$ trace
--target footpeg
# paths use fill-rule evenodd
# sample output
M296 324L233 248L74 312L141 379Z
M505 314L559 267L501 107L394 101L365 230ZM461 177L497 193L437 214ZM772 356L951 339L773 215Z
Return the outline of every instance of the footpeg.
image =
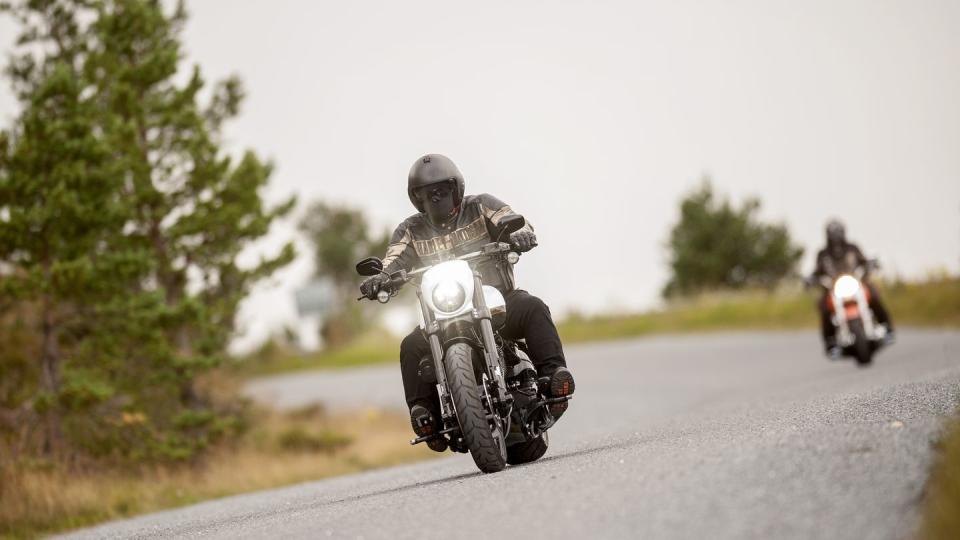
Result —
M453 427L442 430L438 433L427 434L410 440L410 445L416 445L425 442L429 443L438 439L443 442L444 450L446 447L446 440L442 437L446 434L451 433L457 430L457 427ZM433 446L431 446L432 450Z

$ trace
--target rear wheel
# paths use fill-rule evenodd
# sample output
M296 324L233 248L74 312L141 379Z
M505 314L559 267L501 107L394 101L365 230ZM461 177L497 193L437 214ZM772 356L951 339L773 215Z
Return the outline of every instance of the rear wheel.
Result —
M507 463L513 465L528 463L535 461L544 455L548 449L549 443L548 434L545 432L536 438L516 444L507 448Z
M463 438L478 468L484 473L497 472L505 468L507 460L507 452L503 433L498 421L493 421L487 416L492 413L485 407L481 398L484 390L478 385L473 364L473 351L469 345L462 343L455 343L445 352L444 365L447 379Z
M853 346L856 358L857 364L861 366L866 366L871 364L872 360L872 351L869 340L867 339L862 320L855 319L848 322L850 330L853 335L855 340Z

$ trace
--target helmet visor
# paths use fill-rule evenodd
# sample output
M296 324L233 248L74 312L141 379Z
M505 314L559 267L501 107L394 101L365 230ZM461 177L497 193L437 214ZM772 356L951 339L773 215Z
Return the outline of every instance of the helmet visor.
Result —
M420 201L425 202L432 200L434 201L444 199L450 196L454 190L453 182L449 180L445 180L440 182L428 185L420 188L415 191L416 196Z

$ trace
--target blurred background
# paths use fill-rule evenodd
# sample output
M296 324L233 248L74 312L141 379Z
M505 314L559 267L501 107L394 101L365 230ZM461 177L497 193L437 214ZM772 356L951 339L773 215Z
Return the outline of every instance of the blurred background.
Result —
M954 1L501 2L456 6L443 2L194 2L110 0L93 9L69 0L9 3L0 22L0 45L7 67L0 91L0 257L4 335L0 396L8 472L24 473L24 459L98 469L97 463L191 462L262 424L232 398L247 376L291 370L392 361L397 341L415 322L411 297L380 311L357 305L353 262L366 255L381 255L394 226L415 212L405 194L407 170L424 153L443 153L458 163L469 193L493 193L533 222L541 245L518 266L519 283L548 302L566 340L579 341L692 328L814 327L813 297L801 293L799 277L810 272L828 220L837 217L868 256L880 258L894 316L919 325L956 321L960 241L960 4ZM324 411L307 410L285 431L262 436L291 451L339 448L349 440ZM684 275L676 260L698 254L712 262ZM740 319L710 315L718 304L741 305ZM131 503L104 516L125 515L150 506ZM678 229L701 239L694 246L678 241ZM163 390L141 388L144 380L163 381ZM150 343L149 352L132 353L131 344ZM775 317L757 305L781 305Z
M299 2L243 3L211 0L188 4L190 16L182 37L185 66L198 62L211 82L238 73L247 92L241 115L224 127L226 149L253 148L277 165L263 197L274 202L296 194L302 213L314 199L359 208L375 231L390 229L414 211L403 193L406 173L417 156L434 151L452 157L466 176L468 193L492 192L532 220L544 247L525 259L520 276L559 313L646 309L656 306L668 272L665 245L680 197L709 175L720 192L738 201L753 195L762 200L761 218L784 223L805 251L800 267L809 269L828 217L842 217L854 240L896 274L915 279L936 268L956 272L960 263L960 112L960 60L956 2L759 2L558 2L498 3L452 8L442 3L306 4ZM308 245L300 238L301 256L243 304L235 350L244 352L297 318L292 293L313 274ZM288 219L258 246L267 251L295 236L295 219ZM18 106L4 87L0 110L10 120ZM0 29L8 52L17 32L9 18ZM572 255L585 264L566 264Z

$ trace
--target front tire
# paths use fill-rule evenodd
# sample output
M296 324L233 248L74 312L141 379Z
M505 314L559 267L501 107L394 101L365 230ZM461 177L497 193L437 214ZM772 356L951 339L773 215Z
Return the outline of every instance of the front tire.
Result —
M854 344L853 346L857 363L860 366L869 366L872 362L872 351L869 340L867 339L862 320L855 319L848 322L851 333L854 335Z
M445 352L444 363L447 380L463 438L478 468L485 473L498 472L505 468L507 460L507 453L503 431L499 428L492 426L487 416L488 412L481 399L481 391L474 372L472 347L464 343L455 343Z

